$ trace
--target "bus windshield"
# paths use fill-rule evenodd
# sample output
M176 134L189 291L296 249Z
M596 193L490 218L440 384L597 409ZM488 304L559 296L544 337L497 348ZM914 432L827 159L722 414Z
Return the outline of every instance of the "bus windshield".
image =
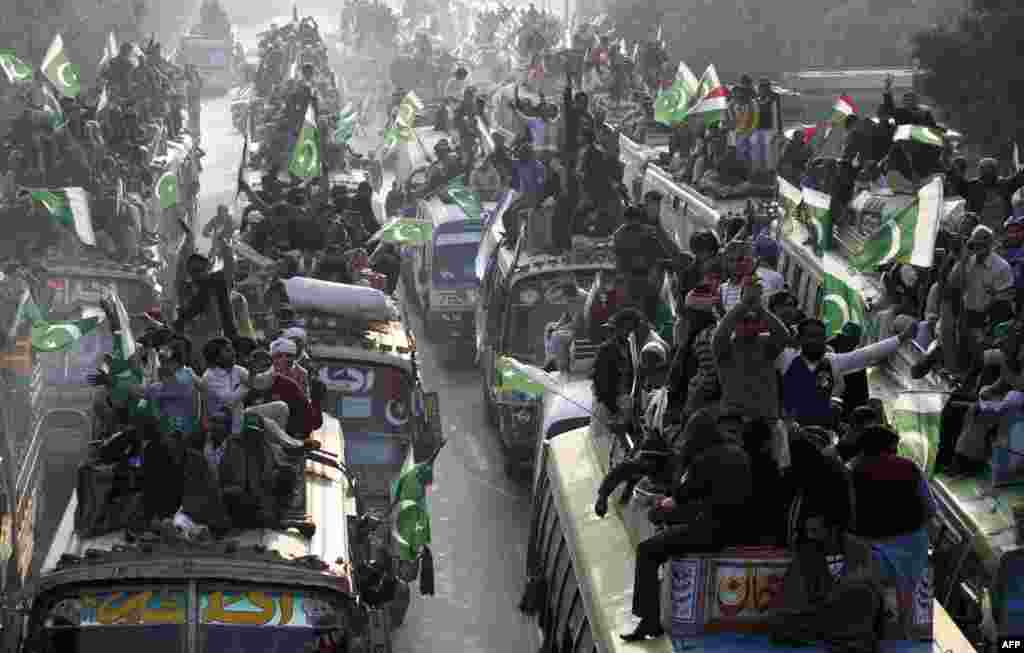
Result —
M443 234L439 236L435 245L435 250L433 272L433 281L436 286L443 287L447 285L471 283L476 283L476 258L482 236L481 231L457 234ZM441 241L445 237L449 238L445 241Z
M596 269L570 273L558 272L530 277L517 283L512 290L510 298L509 324L507 324L505 352L525 362L542 365L544 359L544 331L547 324L557 321L567 312L577 315L582 311L585 300L585 294L592 284L597 273Z
M359 361L346 362L333 361L324 363L318 374L328 390L322 404L325 411L339 420L346 441L345 456L348 465L402 465L405 448L404 444L412 430L410 415L410 403L413 385L410 376L396 367Z
M189 604L189 586L159 584L101 589L91 588L57 594L42 602L36 615L38 651L145 650L154 653L179 653L184 650L189 616L194 613ZM198 584L196 593L200 626L199 651L217 652L230 650L273 651L323 650L316 647L327 637L341 638L341 631L346 621L344 603L337 597L322 593L259 585Z

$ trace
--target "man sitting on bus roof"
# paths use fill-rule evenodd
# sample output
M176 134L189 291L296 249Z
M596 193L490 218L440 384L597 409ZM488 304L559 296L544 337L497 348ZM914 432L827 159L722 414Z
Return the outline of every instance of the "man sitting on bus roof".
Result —
M685 481L674 489L672 496L662 498L657 504L657 512L671 512L683 518L661 532L641 542L637 548L633 597L633 614L642 619L633 632L621 635L623 640L631 642L665 635L660 623L661 606L658 568L671 558L692 553L716 551L733 544L742 543L749 516L747 507L753 496L750 458L738 442L742 421L730 413L719 417L717 430L700 432L701 442L690 442L689 447L695 458L688 467ZM720 481L728 477L728 484Z

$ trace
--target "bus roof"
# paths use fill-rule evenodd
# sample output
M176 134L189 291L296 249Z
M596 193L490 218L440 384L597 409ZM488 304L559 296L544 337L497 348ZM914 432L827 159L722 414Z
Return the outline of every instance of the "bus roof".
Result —
M621 641L618 633L631 631L635 624L631 614L634 577L632 566L636 544L617 510L612 510L603 518L597 518L593 511L594 501L606 471L602 461L607 456L596 444L588 427L569 431L549 440L546 464L559 526L566 539L566 546L580 591L596 651L603 653L629 653L636 650L635 645ZM699 651L720 653L788 653L798 650L773 645L767 635L743 635L732 633L720 633L686 638ZM882 653L925 653L948 650L949 628L937 633L935 642L884 640L879 648ZM671 638L663 637L646 643L646 651L667 653L672 650ZM822 644L798 649L814 653L826 650Z
M64 584L102 580L124 581L141 578L170 580L196 578L248 581L260 580L306 584L351 592L350 550L347 517L356 513L355 499L344 476L337 469L307 460L306 467L307 511L317 527L313 537L307 538L292 530L255 529L243 531L226 540L235 544L235 553L209 544L191 545L182 541L155 544L150 548L134 547L123 530L96 537L82 538L73 529L78 505L77 490L73 493L41 570L40 591ZM322 427L310 436L320 442L322 451L338 454L338 460L344 460L344 437L338 420L325 412ZM327 565L321 570L299 563L305 574L293 568L295 561L314 556ZM283 571L273 565L275 561L286 567ZM71 565L63 556L73 556Z

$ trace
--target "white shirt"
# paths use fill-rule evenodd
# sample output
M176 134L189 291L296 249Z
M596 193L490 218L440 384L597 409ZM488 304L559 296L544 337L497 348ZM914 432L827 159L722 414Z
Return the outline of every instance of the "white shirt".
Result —
M213 416L228 411L232 417L231 432L236 434L241 431L242 407L242 401L247 393L248 389L249 376L248 371L240 366L235 365L231 370L213 367L207 369L202 378L207 404L207 414Z
M972 311L987 311L993 301L1000 295L1005 294L1013 288L1014 282L1014 276L1012 268L1008 262L1000 256L992 252L980 266L976 261L976 256L972 255L967 259L964 277L964 309ZM958 263L953 269L951 276L955 275L959 265Z
M758 267L755 273L763 290L762 298L766 299L782 289L785 284L785 279L778 271L762 267ZM724 312L728 312L740 301L742 294L742 286L732 281L727 281L719 287L720 299Z

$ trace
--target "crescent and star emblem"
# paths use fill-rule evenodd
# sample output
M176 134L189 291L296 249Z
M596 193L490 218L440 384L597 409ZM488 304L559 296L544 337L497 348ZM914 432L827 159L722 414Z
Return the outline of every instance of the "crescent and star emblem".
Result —
M878 267L891 262L899 255L902 243L902 231L898 223L893 222L889 227L890 235L890 247L889 251L884 258L877 263Z
M81 338L82 334L80 329L76 326L69 324L58 324L56 325L49 325L43 335L42 340L43 346L48 349L54 349L62 346L67 343L59 341L55 335L50 335L56 332L62 332L66 333L68 338L67 342L73 342Z
M63 85L68 88L73 88L79 86L79 76L77 66L69 62L61 65L58 69L57 74L58 78Z
M824 296L822 300L823 307L826 304L831 304L837 307L839 311L841 319L840 326L845 324L851 321L851 314L848 302L846 300L843 296L836 293L831 293Z

